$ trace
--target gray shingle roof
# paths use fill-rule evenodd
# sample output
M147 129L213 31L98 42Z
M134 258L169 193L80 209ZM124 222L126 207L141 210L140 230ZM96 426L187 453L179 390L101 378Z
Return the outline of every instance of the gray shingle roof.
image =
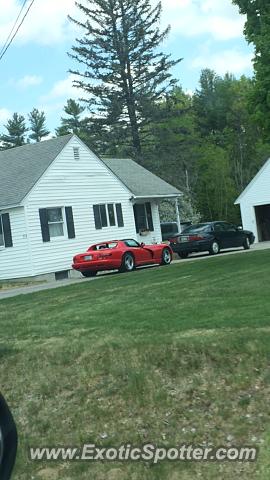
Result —
M73 134L64 136L34 144L28 144L7 150L0 151L0 208L11 206L19 205L43 174L73 136ZM131 192L134 196L141 197L147 197L177 195L182 194L176 188L172 186L132 160L128 159L102 158L103 161L109 168Z
M104 158L102 157L103 162L107 165L116 176L122 181L135 197L147 197L164 196L164 197L172 195L173 196L181 195L180 191L134 161L130 159Z
M29 192L42 175L72 137L72 134L34 144L29 144L7 150L0 151L0 207L4 207L14 205L18 205Z

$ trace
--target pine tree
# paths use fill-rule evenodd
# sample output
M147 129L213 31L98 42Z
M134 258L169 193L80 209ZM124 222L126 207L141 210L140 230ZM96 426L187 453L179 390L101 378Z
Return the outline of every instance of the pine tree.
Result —
M81 114L85 111L85 108L80 105L79 103L72 99L67 99L67 103L64 107L64 111L68 117L61 117L61 126L56 129L57 136L73 133L79 135L82 129L84 122L80 118Z
M0 136L0 141L2 142L1 149L7 149L19 146L25 144L25 138L27 130L28 130L25 123L25 117L17 113L14 113L11 119L8 120L6 125L4 125L8 132L8 134L4 134Z
M34 142L39 142L50 133L48 129L47 131L46 125L46 121L45 114L43 111L39 111L38 109L34 108L30 114L28 116L30 124L30 129L32 133L29 135L29 139L36 141Z
M125 138L130 137L136 159L141 162L142 152L141 130L151 121L148 115L148 104L160 99L166 91L176 83L170 72L171 67L175 66L180 60L172 60L170 56L158 51L160 45L169 33L169 27L164 31L160 31L158 25L161 15L161 1L153 8L150 0L87 0L87 6L77 3L78 8L85 16L85 22L70 19L84 29L84 35L72 49L71 57L79 62L84 67L84 71L71 71L79 78L74 81L75 86L83 90L89 97L84 100L89 103L90 98L93 107L92 111L98 118L99 126L103 120L103 127L113 129L116 124L121 125L126 131Z

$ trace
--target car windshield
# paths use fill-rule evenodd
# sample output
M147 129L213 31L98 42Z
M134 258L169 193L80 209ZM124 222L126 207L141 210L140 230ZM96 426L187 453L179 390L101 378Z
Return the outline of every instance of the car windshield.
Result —
M210 224L208 223L201 223L199 224L195 224L188 227L183 231L184 234L189 233L193 233L204 232L209 231L210 227Z

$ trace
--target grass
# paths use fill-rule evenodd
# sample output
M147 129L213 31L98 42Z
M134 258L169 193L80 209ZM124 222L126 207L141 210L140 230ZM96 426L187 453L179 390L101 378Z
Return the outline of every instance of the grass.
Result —
M269 273L270 251L217 257L202 261L179 263L169 267L151 268L128 274L108 276L94 281L4 300L0 304L0 368L1 388L13 409L20 435L20 446L14 480L74 480L111 480L168 480L225 479L265 480L269 478L270 414L270 314ZM161 445L193 444L200 445L252 445L260 447L258 463L162 463L155 466L143 463L114 464L106 463L33 463L28 460L27 445L79 445L92 442L99 445L142 444L151 442Z

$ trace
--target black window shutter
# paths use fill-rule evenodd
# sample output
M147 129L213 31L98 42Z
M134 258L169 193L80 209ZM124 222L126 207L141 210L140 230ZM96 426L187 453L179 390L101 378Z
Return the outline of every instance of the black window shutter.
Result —
M137 205L136 203L133 207L135 222L136 228L136 232L139 233L138 217Z
M2 218L3 230L5 247L8 248L13 246L12 235L11 233L10 218L8 213L4 213L6 214L2 214Z
M152 215L151 203L149 202L148 202L144 205L146 205L146 210L148 223L148 227L150 231L154 231Z
M121 203L117 203L116 206L116 213L117 217L118 227L123 227L124 225L122 210L122 206Z
M43 242L49 242L50 240L50 236L48 222L48 214L47 209L46 209L42 208L44 209L39 209L39 213L40 219L41 228L42 238Z
M99 205L93 205L94 218L95 224L95 228L98 229L102 229L102 226L100 214L100 210Z
M74 225L73 212L72 207L65 207L65 211L66 219L67 226L68 238L71 239L75 238L75 229Z

